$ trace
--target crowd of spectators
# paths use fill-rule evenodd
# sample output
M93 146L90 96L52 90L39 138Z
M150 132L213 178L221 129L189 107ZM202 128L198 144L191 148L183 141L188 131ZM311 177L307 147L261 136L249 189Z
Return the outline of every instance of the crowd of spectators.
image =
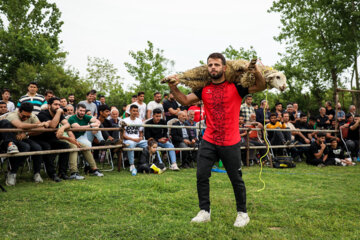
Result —
M196 160L196 151L181 151L177 153L173 148L197 148L206 124L206 113L200 101L191 106L180 106L171 93L163 95L159 92L153 93L154 99L146 104L144 101L145 91L132 96L131 103L123 105L121 109L107 105L105 96L99 95L96 90L91 90L84 96L85 100L76 101L74 94L59 97L54 95L53 91L48 90L42 95L38 93L38 84L32 81L28 86L27 93L19 98L15 105L11 100L11 91L7 89L2 90L2 101L0 101L0 128L13 128L22 129L21 132L0 132L1 151L11 153L59 149L80 148L108 145L117 145L121 143L120 131L99 130L95 131L68 131L70 127L74 129L120 127L122 122L132 126L126 126L123 137L127 148L139 147L145 149L136 163L134 151L127 151L124 157L128 159L131 171L137 169L144 173L156 172L160 173L166 170L163 159L169 159L169 170L180 171L177 163L181 163L180 168L193 167ZM319 107L319 114L315 116L302 112L297 103L276 103L272 112L266 100L261 101L259 106L253 103L252 95L247 95L243 100L240 111L239 128L267 129L267 136L263 136L263 131L255 130L248 131L244 130L240 131L242 145L246 145L248 140L250 146L265 146L264 138L267 137L271 145L287 145L285 149L274 150L274 154L288 154L298 161L305 159L308 164L321 166L330 165L354 165L359 151L359 130L360 118L356 113L356 107L351 105L347 114L337 105L337 117L331 102L327 101L324 107ZM40 170L43 162L48 176L56 182L69 179L81 180L85 177L80 175L78 168L78 152L59 153L57 167L55 163L56 154L35 155L31 156L34 182L43 182ZM103 151L81 150L85 163L85 172L98 177L104 176L96 165L103 155ZM9 167L6 179L6 185L15 185L17 171L28 157L9 157ZM346 130L345 146L337 133L319 133L318 129L335 129L335 127ZM198 126L198 129L176 128L140 127L141 124L187 126ZM257 163L260 157L266 153L265 149L250 150L250 162ZM57 128L57 132L27 132L27 129ZM153 150L157 147L170 150L161 152ZM275 129L290 129L293 131L271 131ZM304 129L313 131L307 132L300 132ZM345 150L346 146L352 157ZM299 146L307 144L305 148Z

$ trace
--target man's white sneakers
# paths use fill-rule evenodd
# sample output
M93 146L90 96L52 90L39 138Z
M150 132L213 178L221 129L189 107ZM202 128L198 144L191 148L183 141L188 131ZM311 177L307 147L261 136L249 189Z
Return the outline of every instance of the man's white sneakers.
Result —
M198 223L209 222L211 221L210 214L211 216L210 212L204 211L206 210L202 210L198 212L198 214L190 221L193 222Z
M238 212L237 217L234 224L235 227L243 227L247 225L249 223L250 219L247 213L242 212Z
M180 169L178 167L176 162L174 162L174 163L170 165L169 169L173 171L179 171Z

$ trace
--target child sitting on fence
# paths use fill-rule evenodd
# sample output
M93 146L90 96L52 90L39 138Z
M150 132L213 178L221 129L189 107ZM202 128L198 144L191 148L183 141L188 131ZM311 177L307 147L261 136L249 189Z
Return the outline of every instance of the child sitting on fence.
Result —
M338 145L337 140L336 138L332 138L330 141L331 145L329 147L329 153L328 157L329 161L333 163L334 165L347 166L351 166L356 164L350 160L352 159L350 157L346 158L344 154L344 150L339 146Z
M158 144L154 138L149 138L147 142L147 147L143 150L139 161L138 168L138 172L143 173L149 173L153 172L159 174L160 174L166 170L165 166L160 160L158 156L157 151Z

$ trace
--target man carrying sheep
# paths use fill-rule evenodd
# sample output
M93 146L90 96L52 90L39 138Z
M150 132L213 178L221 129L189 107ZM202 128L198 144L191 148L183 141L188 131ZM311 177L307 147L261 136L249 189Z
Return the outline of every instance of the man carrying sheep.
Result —
M224 165L232 184L235 196L238 215L234 224L235 227L244 227L250 220L246 208L246 190L241 171L240 136L238 122L241 102L243 97L250 93L254 93L265 89L265 80L259 71L257 65L253 69L247 69L255 75L255 85L247 88L245 88L240 85L226 81L225 77L226 65L226 61L223 55L219 53L213 53L208 57L207 62L208 73L212 82L208 85L185 96L177 87L178 79L177 75L170 76L169 86L176 100L183 105L189 105L202 99L207 117L206 121L207 127L198 153L197 176L197 186L200 211L190 222L202 223L210 221L209 177L211 176L211 169L215 162L221 159Z

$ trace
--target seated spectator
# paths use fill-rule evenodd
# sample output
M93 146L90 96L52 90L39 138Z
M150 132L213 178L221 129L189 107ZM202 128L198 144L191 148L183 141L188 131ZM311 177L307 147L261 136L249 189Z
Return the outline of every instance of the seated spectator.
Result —
M195 103L195 105L194 105L190 107L189 107L188 111L193 111L194 113L194 120L192 121L196 122L199 122L200 120L204 120L205 112L204 105L203 107L202 101L198 101L200 102Z
M308 123L309 129L313 129L313 130L317 129L317 120L314 116L310 116L309 118L309 122Z
M195 120L195 112L193 110L189 110L187 114L188 116L186 122L185 120L185 125L188 126L196 126L197 122ZM191 135L193 139L198 140L196 132L196 129L189 129Z
M330 126L330 122L329 118L326 114L326 109L323 107L322 106L319 110L319 116L317 118L317 127L321 129L328 129Z
M351 151L351 155L353 158L353 162L355 162L358 155L359 149L359 131L360 117L359 115L355 115L354 121L349 124L349 128L348 135L347 139L346 144L348 147L349 151Z
M337 117L336 119L339 124L339 126L343 126L341 125L345 124L346 116L345 117L345 112L341 109L341 105L339 101L337 105L338 114L337 112Z
M253 99L251 94L249 94L245 96L244 103L241 104L240 111L240 115L244 117L244 121L247 122L250 120L250 114L255 113L254 106L253 108L252 103Z
M4 115L4 114L8 113L8 110L7 105L4 101L0 101L0 116Z
M137 147L146 148L147 146L147 141L143 139L143 127L133 126L126 126L125 128L124 135L124 139L125 139L124 143L129 145L128 148L133 148ZM128 125L136 125L134 124L140 125L142 124L142 120L136 116L138 116L138 111L139 107L134 104L130 106L130 117L125 118L123 121ZM134 160L134 151L127 151L129 161L130 165L130 172L131 172L135 169Z
M151 138L155 139L158 143L157 143L159 147L164 148L174 148L174 145L169 141L168 136L168 128L155 128L149 127L145 129L145 139L149 140ZM146 124L157 125L164 125L165 127L166 123L165 120L160 117L162 117L162 113L161 109L154 109L153 112L153 118L147 121ZM170 169L173 170L178 171L179 169L176 162L176 156L175 151L171 150L170 152L169 150L169 155L171 164ZM160 156L158 156L158 157L161 162Z
M293 132L296 141L297 141L301 144L310 144L312 139L314 138L315 141L315 138L312 133L308 132L303 132L299 131L297 132ZM296 120L295 127L297 129L306 129L304 130L312 129L307 122L307 117L306 115L302 113L300 116L300 118L297 122Z
M100 122L100 128L112 128L113 126L110 120L106 119L110 116L110 108L106 104L104 105L100 105L98 109L98 115L99 115L98 119ZM101 132L104 139L109 143L115 144L117 142L113 136L113 131L102 130Z
M274 131L268 131L268 134L270 142L273 145L289 145L291 142L291 134L290 132ZM285 124L281 121L282 122L277 121L277 115L274 113L273 112L270 116L270 124L269 122L266 126L267 129L285 129L287 128Z
M174 118L177 118L177 114L181 111L180 110L179 106L174 97L172 93L170 93L169 96L168 100L164 100L164 101L163 105L166 118L166 122L167 122Z
M356 165L355 162L353 162L352 163L351 158L346 158L344 154L344 150L339 146L338 147L338 142L336 138L332 138L330 141L331 145L330 144L329 149L328 160L331 165L346 166L351 166Z
M268 109L269 109L269 106L266 100L262 100L261 103L260 107L256 110L256 122L264 123L264 107L266 112L265 119L265 123L269 123L269 118L271 113L270 112Z
M306 161L308 164L317 166L322 167L327 165L331 165L331 161L328 158L328 148L326 147L325 140L325 134L321 132L317 134L317 138L316 141L312 142L310 148L310 152L309 156Z
M255 111L256 113L256 111L259 107L257 103L252 103L252 105Z
M66 119L67 119L73 115L74 115L74 109L73 105L69 104L65 107L64 111L64 115Z
M160 109L162 113L162 119L165 119L164 111L163 106L161 103L162 97L160 92L156 92L155 94L154 92L154 100L149 102L147 106L147 110L146 119L149 119L153 117L153 110L156 109Z
M122 119L119 117L119 113L118 109L115 108L110 111L110 122L113 128L114 127L120 127ZM120 131L112 131L112 137L117 140L120 139Z
M173 128L171 131L171 136L173 144L178 148L183 148L194 147L196 140L192 138L191 134L188 128ZM182 167L186 168L190 167L189 151L182 151ZM179 121L173 124L175 126L185 126L185 121L187 117L185 113L181 111L177 114Z
M76 114L70 117L68 121L72 128L96 128L100 126L100 121L94 117L85 114L86 109L85 105L79 103L77 106ZM100 145L105 145L105 141L100 131L74 131L73 133L75 137L77 142L81 143L81 146L92 147L92 143L95 137L99 141ZM91 169L88 171L93 175L101 177L104 175L94 165L90 165ZM76 169L70 169L74 175ZM91 158L87 157L87 161L91 162Z
M334 119L335 115L335 111L332 107L332 102L330 101L326 101L325 105L326 111L325 113L329 120L332 121Z
M296 119L296 114L294 110L294 108L292 104L288 104L285 113L286 111L289 115L289 122L294 123L295 123Z
M356 113L356 109L355 105L350 105L349 108L349 113L353 116L351 117L355 117Z
M134 106L134 104L138 106L138 115L139 113L138 119L139 117L142 121L143 123L146 119L146 103L144 103L144 101L145 93L143 92L139 92L137 96L137 101L133 103Z
M131 99L131 103L126 106L125 113L125 117L122 118L125 119L125 118L130 116L130 106L137 101L137 95L133 95Z
M49 126L49 122L40 122L37 116L32 113L33 109L33 105L29 102L23 102L20 106L18 110L8 114L6 118L7 121L1 121L3 126L7 128L12 127L25 130L36 128L41 129ZM48 150L50 149L44 149L36 142L32 139L28 139L29 135L35 135L40 133L14 132L10 132L8 133L1 133L1 137L3 140L2 148L6 147L9 153L21 151L20 152ZM37 183L44 182L40 175L41 163L44 161L47 173L55 182L61 180L56 176L55 167L46 155L32 155L34 177L34 181ZM26 157L15 157L9 159L10 163L9 170L6 181L6 185L12 186L16 184L16 174L18 169L22 164Z
M147 147L143 149L143 151L140 157L140 158L137 169L138 169L138 172L143 173L147 173L154 172L160 174L164 171L166 170L165 166L160 160L157 153L157 149L158 145L156 141L152 138L147 139ZM155 172L154 169L161 169L157 172Z
M76 104L75 102L75 98L74 94L69 94L68 97L68 104L71 104L73 107L75 111Z
M93 116L91 110L87 109L85 111L85 115L93 117L91 116Z
M41 111L41 107L45 104L45 99L43 95L37 94L38 88L38 84L35 82L30 82L28 85L28 90L27 94L21 97L20 98L18 103L17 105L18 109L22 103L25 102L30 102L33 106L33 111L32 113L36 115Z
M81 101L78 103L84 105L86 110L91 112L91 114L89 115L97 117L98 112L97 111L97 106L94 102L95 98L94 92L92 91L88 91L86 95L86 100ZM85 114L88 115L88 113Z
M63 110L60 106L60 98L54 97L47 100L48 109L39 111L38 118L41 122L48 122L50 128L58 128L57 132L44 132L32 137L31 138L41 145L43 149L69 149L70 147L66 142L58 140L60 136L61 137L66 129L70 128L70 125L63 115ZM69 179L67 175L69 152L59 154L59 171L58 175L61 179L65 180ZM50 154L51 155L46 155L51 163L51 167L55 166L55 158L57 154Z
M13 112L15 110L15 106L13 102L11 101L10 100L11 94L9 89L4 89L2 93L2 101L6 103L7 105L8 112Z
M63 109L67 107L68 103L66 98L60 98L60 105L62 109L63 107Z
M326 134L325 132L326 138L326 142L330 143L330 141L334 138L339 142L340 142L340 138L338 136L337 138L335 132L327 132ZM335 121L331 121L331 128L330 126L329 130L335 130L337 122Z
M302 111L298 109L298 103L294 102L293 101L293 105L292 103L294 110L295 121L296 120L298 120L299 119L302 112Z

